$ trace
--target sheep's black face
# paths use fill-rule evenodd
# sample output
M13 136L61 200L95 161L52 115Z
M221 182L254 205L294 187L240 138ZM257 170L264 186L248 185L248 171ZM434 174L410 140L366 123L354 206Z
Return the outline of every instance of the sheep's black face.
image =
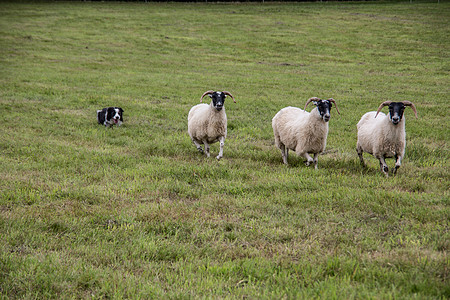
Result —
M321 117L325 122L328 122L330 119L331 118L330 111L332 107L332 105L331 101L327 100L320 100L314 103L317 107Z
M223 108L226 96L223 92L215 92L212 94L210 94L211 100L212 98L213 105L216 109L217 111L221 111Z
M393 102L389 104L389 114L391 121L394 125L397 125L401 120L402 119L405 108L405 105L401 102Z

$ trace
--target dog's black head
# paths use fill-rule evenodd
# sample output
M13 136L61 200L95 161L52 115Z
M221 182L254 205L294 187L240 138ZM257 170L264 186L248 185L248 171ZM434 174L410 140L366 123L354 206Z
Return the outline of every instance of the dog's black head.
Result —
M119 107L109 107L107 110L107 121L114 123L114 124L118 124L119 120L121 122L123 122L123 109Z

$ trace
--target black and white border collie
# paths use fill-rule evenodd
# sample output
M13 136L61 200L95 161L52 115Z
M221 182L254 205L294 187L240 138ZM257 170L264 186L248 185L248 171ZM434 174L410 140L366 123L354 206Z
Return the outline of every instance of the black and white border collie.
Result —
M116 125L120 126L122 124L123 120L123 114L124 110L122 108L118 107L107 107L109 108L104 108L100 110L97 110L97 117L98 123L106 126L107 127L113 127L111 126Z

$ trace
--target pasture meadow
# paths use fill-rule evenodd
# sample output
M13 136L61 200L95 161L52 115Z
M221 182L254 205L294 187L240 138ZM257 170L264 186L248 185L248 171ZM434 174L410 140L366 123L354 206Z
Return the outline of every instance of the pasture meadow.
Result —
M0 2L0 232L0 294L2 299L132 298L305 299L445 299L450 297L449 272L449 97L450 3L446 1L373 2L269 3ZM302 107L311 96L336 99L341 116L333 108L326 152L319 157L318 171L306 166L291 151L289 167L282 164L280 151L274 146L271 119L284 106ZM373 110L384 100L413 101L420 117L416 120L410 108L405 111L407 138L406 155L396 177L384 178L376 159L366 154L367 168L361 168L356 152L356 123L365 112ZM205 90L229 90L238 102L226 101L229 128L222 161L217 161L218 144L212 145L210 160L198 153L187 135L187 113ZM96 110L109 106L121 106L124 110L124 126L108 129L96 124Z

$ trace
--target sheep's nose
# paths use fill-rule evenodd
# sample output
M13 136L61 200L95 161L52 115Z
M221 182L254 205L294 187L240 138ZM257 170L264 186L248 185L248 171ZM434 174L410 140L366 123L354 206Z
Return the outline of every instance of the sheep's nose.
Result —
M325 122L329 121L330 117L330 113L329 115L328 113L324 115L324 121L327 121Z
M400 118L396 116L392 118L393 123L395 124L399 123L400 119Z

